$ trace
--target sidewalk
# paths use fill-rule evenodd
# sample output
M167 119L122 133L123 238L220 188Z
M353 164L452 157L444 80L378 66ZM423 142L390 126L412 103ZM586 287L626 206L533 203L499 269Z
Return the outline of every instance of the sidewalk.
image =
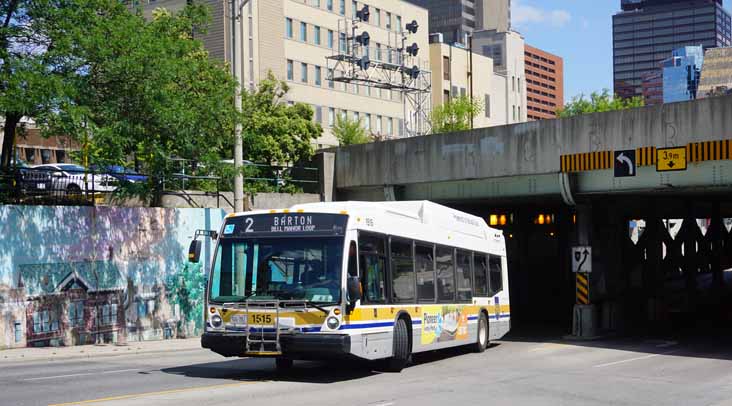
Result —
M0 350L0 364L21 361L47 361L90 358L105 357L136 354L185 351L201 349L200 337L193 338L137 342L120 345L114 344L90 345L67 347L46 347Z

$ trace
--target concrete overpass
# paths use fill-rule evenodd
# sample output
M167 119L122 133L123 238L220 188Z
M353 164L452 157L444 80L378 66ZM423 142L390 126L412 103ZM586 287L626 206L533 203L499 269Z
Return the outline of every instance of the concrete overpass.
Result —
M661 329L678 328L678 320L695 322L705 315L732 317L732 294L726 269L732 268L732 235L726 226L732 223L732 179L732 96L554 120L535 122L456 133L380 142L337 149L324 175L331 180L336 200L405 200L428 199L479 215L505 230L511 270L512 304L515 320L551 322L570 328L576 290L575 276L571 271L571 248L577 245L593 247L590 300L596 307L599 327L614 330L653 326ZM656 151L668 147L682 147L687 170L664 172L656 171ZM636 161L632 177L615 177L616 151L632 151Z

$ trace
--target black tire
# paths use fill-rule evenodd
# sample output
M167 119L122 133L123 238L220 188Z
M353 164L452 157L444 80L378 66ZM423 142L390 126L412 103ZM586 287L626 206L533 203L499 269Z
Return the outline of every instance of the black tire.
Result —
M399 318L396 322L394 327L393 346L393 355L385 361L384 370L388 372L400 372L409 363L411 356L409 333L406 322L404 318Z
M489 324L484 312L481 312L478 320L477 329L477 335L476 342L472 345L472 349L474 352L481 353L485 351L489 344Z
M292 359L286 358L276 358L275 361L275 366L277 371L281 372L288 371L292 369L294 363Z

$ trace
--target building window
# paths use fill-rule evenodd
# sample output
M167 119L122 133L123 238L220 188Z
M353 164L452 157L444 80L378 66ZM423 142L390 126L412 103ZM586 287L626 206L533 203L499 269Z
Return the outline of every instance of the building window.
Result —
M512 76L512 91L516 92L516 80L515 76Z
M334 75L334 73L333 69L329 69L328 72L328 86L329 88L334 89L334 82L332 79Z
M402 26L402 21L401 16L396 16L396 30L401 33L403 29Z
M308 83L308 65L305 63L301 63L301 82L304 83Z
M315 105L313 105L315 122L322 125L322 110L321 106Z
M374 13L373 11L374 22L376 26L381 27L381 11L379 8L375 8Z
M35 163L35 149L33 148L25 148L25 158L27 163L31 164Z
M315 7L320 8L321 4L320 0L314 0L314 5Z
M345 0L339 0L339 12L341 15L345 15Z
M377 43L375 45L375 50L376 54L375 56L375 60L380 61L382 60L381 53L381 44Z
M382 116L378 115L376 119L376 130L377 134L382 134Z
M517 79L517 84L518 92L521 93L522 91L521 85L521 81L520 77L518 78Z
M287 80L291 80L290 81L294 80L293 65L293 61L291 60L287 60Z
M516 105L512 106L512 110L513 118L514 122L516 119L516 106L514 106Z
M391 118L387 118L387 134L388 136L392 136L393 134L393 119Z
M333 49L334 45L334 33L332 30L328 30L327 39L327 46L329 49Z
M314 70L315 78L315 85L317 86L321 86L322 84L322 76L321 67L319 66L315 66Z
M371 126L371 121L372 117L371 114L367 113L365 116L365 118L364 127L367 132L370 132Z
M307 24L303 22L301 22L300 25L300 40L304 42L307 42Z
M344 33L339 33L339 46L340 52L345 53L347 52L347 45L346 34Z
M48 309L34 312L32 316L33 320L33 329L34 333L45 333L58 331L59 327L59 319L58 314L55 310Z
M486 94L485 97L485 103L484 110L485 116L486 118L490 118L490 95Z
M518 118L520 122L522 119L521 110L521 106L518 106Z
M47 149L43 149L39 152L41 152L41 159L43 164L50 164L51 162L51 151Z
M332 12L333 10L333 0L326 0L327 10Z
M83 326L84 322L84 305L82 301L78 301L74 302L71 302L68 308L69 324L72 327L76 327Z
M59 163L65 163L66 157L66 152L63 150L56 150L56 162Z
M335 123L335 109L333 108L329 108L328 111L328 125L329 127L333 127Z
M450 98L450 91L446 89L444 90L443 91L443 102L449 102Z
M447 56L443 56L443 79L446 80L450 80L451 74L451 69L450 58Z
M313 31L314 29L314 43L317 45L321 45L321 28L318 26L314 26Z
M353 112L353 119L355 122L359 122L360 120L360 116L359 112Z
M385 15L386 22L385 20L386 26L385 28L388 30L391 30L392 24L391 18L391 14L390 12L386 12L386 17Z
M287 38L293 38L293 20L290 18L286 18L286 34Z
M22 325L21 321L17 320L14 323L14 327L15 343L18 343L22 341L23 335Z
M353 0L352 1L352 16L355 20L357 13L358 9L358 5L357 1Z

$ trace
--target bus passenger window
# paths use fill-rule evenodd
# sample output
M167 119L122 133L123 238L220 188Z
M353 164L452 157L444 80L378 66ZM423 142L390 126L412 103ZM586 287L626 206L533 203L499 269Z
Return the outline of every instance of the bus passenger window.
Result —
M502 270L501 257L493 256L491 255L489 260L490 272L490 288L491 296L496 294L503 290L502 283Z
M411 242L391 240L390 259L391 260L393 299L398 302L415 301L415 282L414 265L412 251L412 246Z
M415 262L417 275L417 294L419 302L434 302L435 298L435 281L434 258L434 248L430 246L415 245Z
M356 244L353 240L349 245L348 264L348 277L358 277L357 256L357 251Z
M457 251L456 259L457 259L456 265L457 297L457 301L469 301L472 299L471 272L471 258L470 253L463 251Z
M480 297L484 297L489 296L488 281L488 265L485 254L475 253L474 256L474 296Z
M438 301L455 301L455 277L454 272L453 249L438 247L436 251L437 287Z
M371 303L384 303L386 298L385 282L386 278L385 266L386 262L385 238L359 235L359 253L361 274L364 290L364 302Z

